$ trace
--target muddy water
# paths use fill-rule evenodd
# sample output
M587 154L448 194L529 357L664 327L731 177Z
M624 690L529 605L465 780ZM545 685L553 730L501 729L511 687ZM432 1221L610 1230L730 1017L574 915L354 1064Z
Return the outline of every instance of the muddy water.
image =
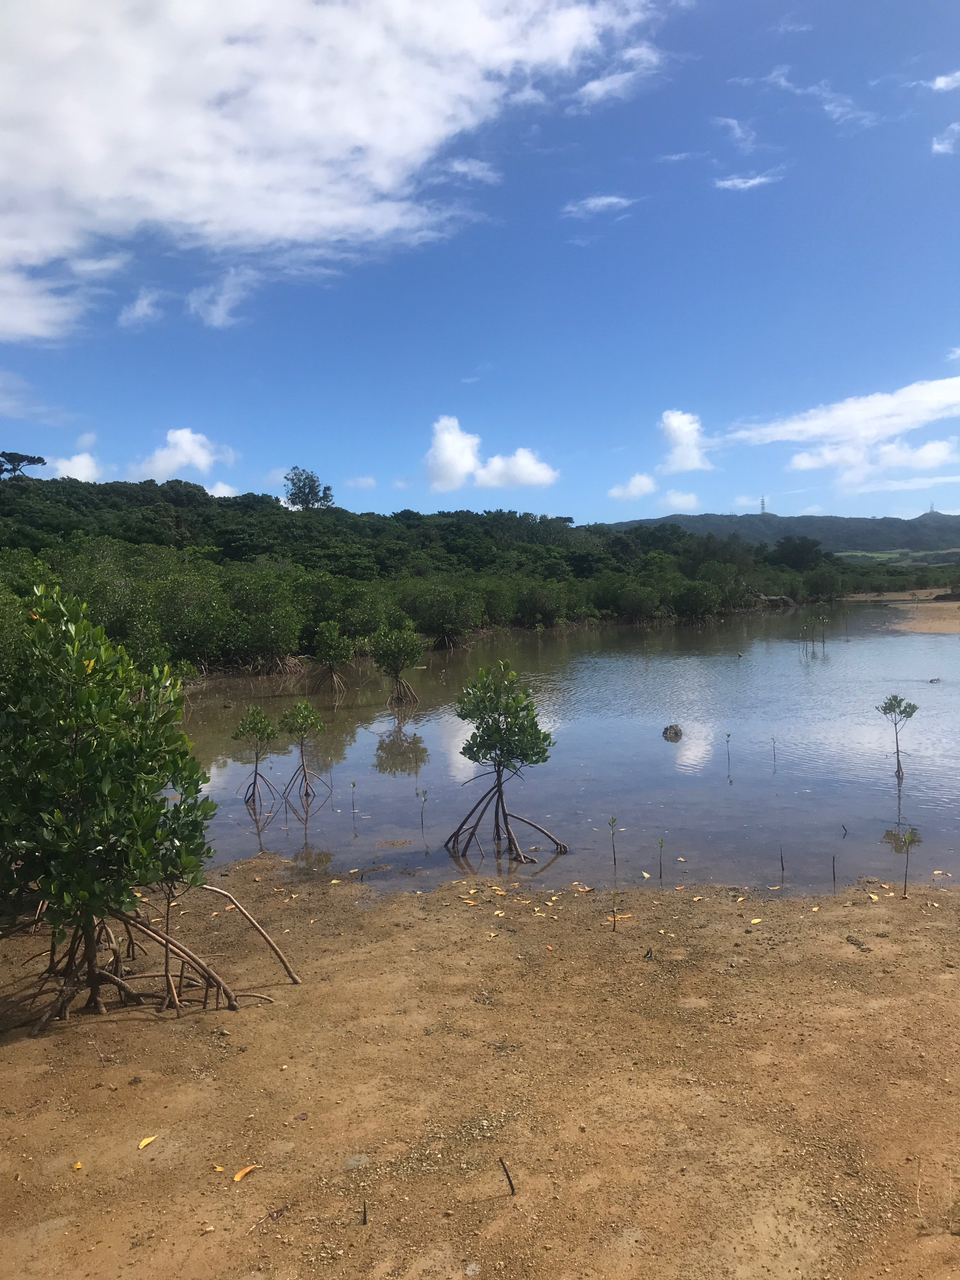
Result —
M911 852L911 879L928 880L936 869L960 879L960 642L956 636L897 634L885 606L864 604L734 619L711 627L647 631L619 628L502 636L453 653L428 653L410 679L421 701L402 724L384 707L389 686L367 666L345 672L349 692L337 706L330 688L312 676L296 680L219 678L191 691L187 725L219 806L210 834L220 862L250 856L261 847L335 876L354 874L386 887L422 888L457 871L442 843L480 793L476 770L458 753L469 728L454 716L455 695L480 666L507 658L534 690L542 722L557 739L549 761L510 786L511 809L557 832L571 852L551 863L551 849L536 832L525 828L536 865L522 871L548 884L574 879L599 886L612 882L610 817L615 817L620 884L661 885L668 889L699 881L821 890L866 874L891 884L903 876L904 858L885 833L915 829L921 840ZM273 719L303 695L321 710L328 728L311 753L311 767L323 780L307 829L281 807L258 833L241 799L252 753L230 738L247 703L258 702ZM898 796L891 729L874 707L895 691L920 706L902 733L904 783ZM266 762L267 777L281 790L297 764L288 741L280 738ZM498 874L488 839L484 862L473 855L461 873ZM678 744L663 740L662 729L676 722L684 731Z

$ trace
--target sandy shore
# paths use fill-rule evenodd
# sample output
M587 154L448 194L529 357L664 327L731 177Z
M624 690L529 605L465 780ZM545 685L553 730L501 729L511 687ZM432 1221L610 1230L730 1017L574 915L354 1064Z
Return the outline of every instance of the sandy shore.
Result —
M856 595L845 597L848 601L882 603L894 612L893 627L898 631L929 634L960 634L960 602L936 602L933 597L944 592L946 588L934 588L912 593L887 593L882 596Z
M37 1041L12 1028L35 986L38 939L15 939L0 947L1 1218L6 1276L145 1280L302 1280L443 1280L472 1276L524 1280L768 1280L772 1277L939 1280L960 1275L958 1059L960 1055L960 896L948 890L867 883L820 900L716 888L625 892L613 934L610 893L531 890L512 879L459 881L427 894L378 898L368 889L260 857L215 877L260 914L301 972L304 985L292 986L240 917L197 892L182 900L178 925L241 990L269 993L273 1004L246 997L242 1013L192 1012L180 1019L134 1009L74 1017Z

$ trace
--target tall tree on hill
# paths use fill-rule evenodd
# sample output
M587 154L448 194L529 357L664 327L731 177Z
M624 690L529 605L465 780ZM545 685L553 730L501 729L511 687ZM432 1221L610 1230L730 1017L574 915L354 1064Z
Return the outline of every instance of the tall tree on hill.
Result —
M285 476L285 492L289 505L297 510L328 509L333 505L333 493L330 485L321 485L318 477L315 473L295 465Z
M35 455L27 455L16 452L0 452L0 479L6 479L24 476L23 468L29 466L46 466L46 461L43 457Z

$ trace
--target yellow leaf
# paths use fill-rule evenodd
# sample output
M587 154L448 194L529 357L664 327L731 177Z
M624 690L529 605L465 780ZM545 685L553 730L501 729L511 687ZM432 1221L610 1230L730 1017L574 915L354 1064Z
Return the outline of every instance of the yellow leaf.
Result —
M811 909L813 913L819 911L820 908L819 907L815 907Z
M77 1171L81 1170L83 1166L81 1162L78 1162L73 1165L73 1170Z
M694 897L693 901L698 902L702 900L702 896L697 896L699 897Z
M331 884L338 884L342 882L338 879L334 879L329 882Z
M674 890L680 892L684 890L685 886L676 886Z
M745 898L741 896L736 900L738 904L742 902L746 899Z
M686 859L682 857L678 857L677 860L678 862L685 863Z
M886 895L887 896L895 896L895 893L891 891L891 892Z
M889 889L890 885L889 884L881 883L881 887L885 889Z
M762 922L762 918L755 918L751 920L751 924L758 924Z
M213 1171L218 1172L223 1172L224 1170L225 1169L221 1166L217 1165L213 1166Z
M152 1135L141 1140L138 1145L138 1149L142 1150L155 1141L158 1135Z
M778 891L783 887L780 885L776 885L774 886L768 886L768 890L773 891Z
M498 910L493 913L497 917L503 917L506 913L502 910Z
M236 909L236 906L233 904L226 906L225 911L228 911Z
M650 879L650 873L645 872L641 872L643 879ZM583 892L586 892L590 890L580 890Z
M95 664L94 658L89 660L85 661L85 666L87 673L91 673Z
M868 895L871 901L876 902L879 900L878 895L871 893Z
M939 876L944 874L942 870L935 870L932 875Z
M239 1182L248 1175L251 1171L262 1168L264 1166L257 1164L251 1164L239 1170L234 1176L232 1181Z

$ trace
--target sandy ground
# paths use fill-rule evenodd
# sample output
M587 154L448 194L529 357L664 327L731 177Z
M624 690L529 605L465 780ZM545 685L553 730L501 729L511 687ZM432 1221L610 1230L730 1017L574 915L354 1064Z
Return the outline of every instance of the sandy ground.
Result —
M15 1027L38 970L36 937L0 945L0 1221L3 1277L165 1280L348 1280L483 1280L757 1280L761 1278L942 1280L960 1275L960 936L960 895L939 886L910 889L870 881L820 900L713 887L630 891L620 896L617 933L612 932L610 892L542 892L514 879L459 881L429 893L380 898L353 880L337 883L263 855L212 879L255 909L299 968L304 984L293 987L239 916L198 891L182 900L178 925L241 990L268 992L274 1004L247 997L241 1013L193 1011L181 1018L135 1009L76 1015L36 1041Z
M960 602L937 602L932 597L945 592L946 588L941 587L910 593L887 593L881 596L864 594L845 597L849 601L868 601L882 603L892 609L894 614L893 627L896 631L930 634L960 634Z

